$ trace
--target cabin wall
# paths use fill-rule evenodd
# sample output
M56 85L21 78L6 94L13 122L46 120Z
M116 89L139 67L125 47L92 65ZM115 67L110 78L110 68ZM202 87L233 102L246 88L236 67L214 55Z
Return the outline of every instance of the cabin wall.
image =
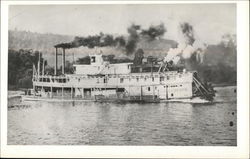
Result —
M63 77L54 77L50 76L46 77L41 77L48 80L42 80L35 78L33 82L34 86L53 88L75 88L75 95L80 97L100 95L101 94L109 96L111 95L115 95L116 88L125 88L125 93L131 96L152 96L154 95L161 99L186 98L192 97L192 91L193 73L191 72L182 73L173 72L169 72L162 74L140 73L120 74L92 75L67 75ZM113 89L113 92L108 90ZM102 89L103 90L94 90L97 89ZM89 92L89 95L86 93Z
M111 64L107 66L103 69L101 73L104 74L127 74L131 73L131 68L130 64L126 64L126 63L124 64Z
M98 89L94 89L91 91L91 95L93 96L97 95L112 96L116 96L116 90L115 89L109 90L102 90Z
M159 86L137 86L125 87L125 91L131 96L156 96L161 99L166 99L167 97L167 87L162 85L157 85Z
M116 64L92 65L74 65L75 69L75 74L83 75L87 75L104 74L129 74L131 72L131 68L130 63L125 63L123 64Z
M188 98L192 97L192 83L176 83L174 84L168 85L168 89L167 90L168 94L168 98L170 99L177 98Z

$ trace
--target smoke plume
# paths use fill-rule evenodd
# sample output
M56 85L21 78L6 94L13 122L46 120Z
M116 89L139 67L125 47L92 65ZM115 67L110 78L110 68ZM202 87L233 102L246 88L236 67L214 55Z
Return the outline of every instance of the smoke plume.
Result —
M154 40L154 39L162 37L166 31L166 29L163 23L159 24L161 25L155 25L157 26L152 25L148 28L150 29L146 29L141 31L141 35L150 39L150 40Z
M137 43L139 42L140 38L147 38L151 40L162 37L166 31L166 29L163 23L161 24L156 26L152 25L147 29L141 29L140 25L133 24L127 28L128 36L127 40L124 36L120 36L114 37L113 35L101 33L98 35L83 37L75 37L73 41L69 43L63 43L55 45L55 47L68 49L82 46L90 48L99 47L103 47L107 46L124 48L126 52L127 55L135 54L134 53L137 48Z
M125 45L127 55L132 54L135 50L137 46L137 42L139 41L139 36L138 31L140 30L140 26L138 25L132 24L127 30L129 34L128 40L126 46Z
M193 44L195 40L193 32L193 28L192 25L188 24L190 23L185 22L181 24L180 23L180 27L186 41L186 44L189 45L193 45Z
M55 45L55 47L58 47L67 49L74 48L78 47L83 46L90 48L98 47L113 46L119 46L124 47L126 42L125 41L124 37L120 36L119 36L115 38L114 39L113 35L107 34L103 34L102 32L98 35L84 37L80 37L76 36L72 42L68 43L63 43Z

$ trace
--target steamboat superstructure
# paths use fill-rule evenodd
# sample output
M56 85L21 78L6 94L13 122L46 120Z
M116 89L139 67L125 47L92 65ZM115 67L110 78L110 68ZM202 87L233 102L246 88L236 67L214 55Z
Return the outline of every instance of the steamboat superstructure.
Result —
M170 101L176 99L191 99L198 96L211 100L214 94L195 78L196 72L185 71L185 69L176 71L170 71L167 69L167 64L163 65L163 63L154 71L151 67L151 71L145 71L146 66L136 66L132 63L116 63L112 64L108 61L105 61L102 54L97 54L89 55L90 59L90 64L85 65L79 64L74 64L74 74L65 74L64 70L65 62L65 51L63 48L62 57L62 74L58 75L57 63L58 57L57 49L56 47L55 60L55 64L54 75L46 75L40 73L40 68L33 70L33 99L59 99L82 100L105 101L153 102L166 101Z

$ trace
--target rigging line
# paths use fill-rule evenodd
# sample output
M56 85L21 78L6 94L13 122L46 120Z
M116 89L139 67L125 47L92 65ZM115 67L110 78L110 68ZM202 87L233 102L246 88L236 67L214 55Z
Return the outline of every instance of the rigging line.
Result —
M195 78L195 80L203 89L203 91L204 89L206 93L209 94L209 92L207 92L207 90L203 87L201 83L199 83Z
M201 86L206 92L207 93L209 94L208 90L196 79L195 78L194 76L194 80L201 85Z
M200 90L200 89L197 83L194 81L195 84L198 89L202 94L203 95L207 96Z

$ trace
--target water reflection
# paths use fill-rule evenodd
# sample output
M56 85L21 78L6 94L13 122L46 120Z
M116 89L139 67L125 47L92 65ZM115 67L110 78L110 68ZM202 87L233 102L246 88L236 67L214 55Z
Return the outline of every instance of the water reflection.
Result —
M65 102L61 103L55 102L29 102L25 103L29 107L22 107L18 109L10 108L8 111L8 144L47 144L86 145L236 145L236 129L237 125L236 118L236 99L235 94L226 93L227 96L219 94L218 99L220 102L223 98L228 99L230 95L230 101L213 103L208 105L200 104L191 104L183 103L135 104L100 103L90 102ZM229 88L223 88L220 92L230 92ZM233 122L233 125L230 126L229 122Z

